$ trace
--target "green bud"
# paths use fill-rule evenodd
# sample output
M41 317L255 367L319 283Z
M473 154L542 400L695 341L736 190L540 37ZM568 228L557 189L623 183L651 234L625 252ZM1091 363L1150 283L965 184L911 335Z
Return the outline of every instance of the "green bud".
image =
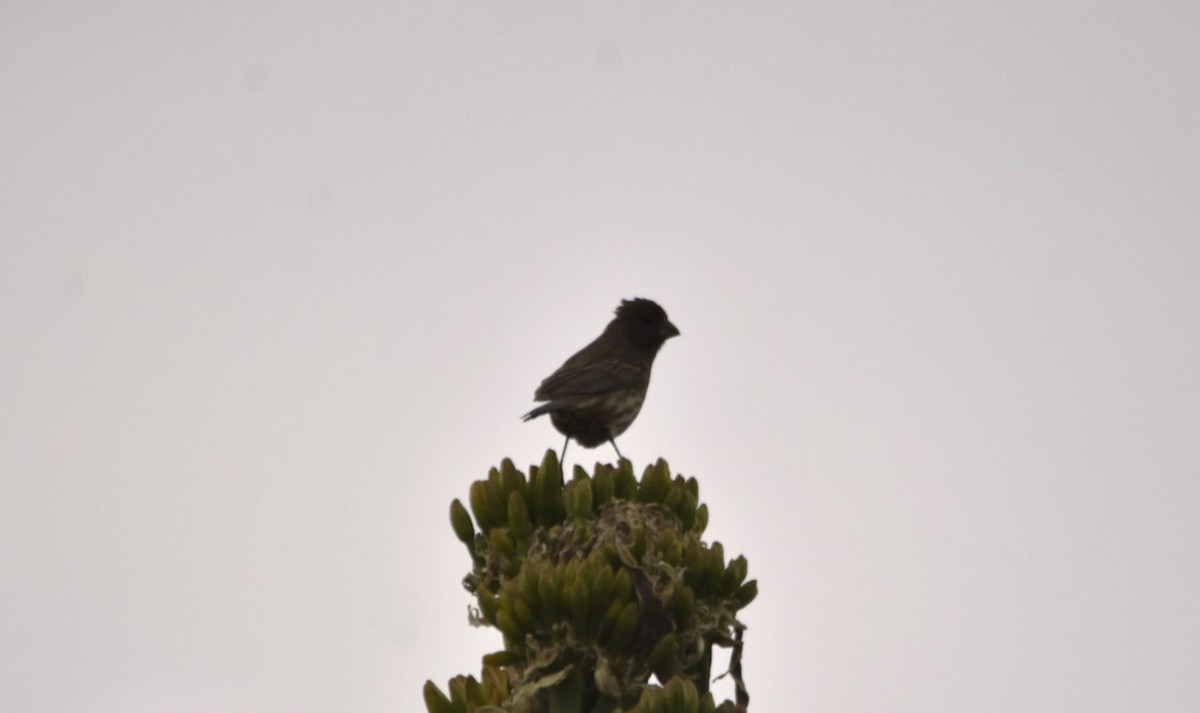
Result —
M597 470L593 480L593 490L595 505L597 511L607 503L612 500L615 494L616 484L615 471L609 466L601 466Z
M697 535L702 535L706 529L709 521L709 511L706 504L700 504L697 508L695 519L692 529Z
M705 569L706 555L702 546L697 540L689 540L683 552L684 574L684 580L686 584L694 589L700 586Z
M669 529L662 532L657 545L659 549L660 558L667 563L674 566L681 564L683 543L674 530Z
M638 498L641 502L650 503L662 503L666 497L670 486L670 477L665 465L665 461L661 459L653 466L647 466L642 477Z
M662 638L653 648L647 658L647 665L660 681L666 680L678 670L678 642L674 633L669 633Z
M486 533L494 524L487 506L485 491L486 487L486 481L474 481L470 487L469 492L469 501L471 510L480 529Z
M526 537L531 533L532 525L526 501L520 492L514 491L509 494L507 506L507 519L510 528L515 538L520 540Z
M500 474L500 483L503 493L510 494L513 492L517 492L521 494L523 498L529 498L528 485L524 474L517 470L510 458L504 458L501 463L499 474Z
M676 676L666 683L664 690L668 702L669 710L673 713L685 713L686 709L686 695L684 689L684 680L680 677ZM686 713L695 713L694 710Z
M515 542L512 537L507 528L495 528L490 531L489 536L489 541L492 549L506 558L511 560L515 558L516 552Z
M423 695L428 713L455 713L454 708L449 698L439 690L437 686L431 681L427 681L424 686L423 691Z
M460 675L452 678L449 682L450 697L456 711L465 711L466 704L468 700L466 686L466 677Z
M757 580L750 580L739 587L731 597L736 604L738 609L746 607L756 598L758 593Z
M475 530L468 512L459 499L454 499L451 504L450 509L450 516L452 527L457 538L469 548L473 554L474 548L474 540Z
M629 544L629 550L635 561L641 563L644 557L647 545L647 536L644 526L638 526L633 533L632 541Z
M521 636L521 630L513 615L503 608L496 613L496 626L502 633L515 640L520 640Z
M547 449L540 466L540 470L544 475L551 476L557 475L557 479L561 484L562 478L560 465L557 459L557 453L552 449Z
M686 586L678 586L678 583L671 597L671 606L673 610L677 627L685 627L695 614L695 595L692 589Z
M700 705L700 698L698 690L694 683L690 680L684 678L675 680L682 680L683 696L683 702L682 711L685 713L699 713Z
M513 652L506 650L502 650L487 654L482 657L482 662L485 667L503 667L515 665L521 661L521 657ZM485 668L484 674L486 680L490 668Z
M484 705L487 701L482 686L473 676L465 677L464 685L465 691L465 699L469 704Z
M545 520L539 520L540 524L548 526L562 522L565 512L562 493L563 487L563 480L562 475L555 452L551 449L547 451L538 474L541 479L539 496L546 512L538 514Z
M521 572L516 581L520 595L529 605L532 609L536 610L540 609L540 598L538 590L538 573L539 567L526 561Z
M719 543L715 543L706 553L700 582L697 587L698 593L703 597L719 596L722 578L724 574L724 564L722 552L719 548Z
M628 651L637 629L639 618L639 607L637 602L628 602L622 607L609 640L609 650L618 655Z
M632 577L628 569L622 568L615 573L612 591L612 598L616 601L624 603L632 600L634 587Z
M623 604L615 601L609 601L607 607L603 613L599 632L597 638L602 643L607 643L610 641L618 619L623 608Z
M599 618L603 615L610 601L615 579L612 569L605 564L600 564L591 581L591 595L592 617Z
M539 573L538 580L538 593L541 606L540 611L544 612L546 621L550 622L557 621L561 615L561 596L560 591L551 568L546 568Z
M498 706L509 698L510 694L509 679L500 669L498 665L488 665L485 659L482 675L486 702ZM519 660L517 656L510 656L508 662L499 666L516 664ZM496 652L500 654L509 652Z
M494 527L506 524L507 520L507 508L499 484L490 481L484 482L484 492L485 504Z
M588 588L584 577L576 576L571 588L571 606L573 621L578 637L585 640L589 638L590 626L590 598Z
M593 497L591 481L586 479L584 480L576 480L570 483L564 488L563 495L566 506L566 513L569 518L586 519L592 515L592 505Z
M633 472L632 465L627 459L621 459L616 477L615 497L624 500L636 500L638 495L639 488L637 479Z
M729 562L722 578L721 587L721 594L724 596L729 596L743 583L748 572L748 562L744 556L739 556Z
M646 689L639 700L634 713L671 713L668 707L665 692L659 688L652 687Z
M546 500L544 477L540 469L535 466L530 469L529 491L530 499L529 499L531 518L536 525L548 527L551 523L552 508Z
M523 599L518 596L513 603L512 609L514 619L516 624L522 632L530 632L534 630L535 626L533 611L528 603Z
M496 625L496 618L499 606L499 599L485 589L481 588L476 593L477 602L479 607L480 614L484 620L493 625Z
M667 491L663 503L668 509L678 517L678 513L683 502L687 495L686 491L682 485L681 479L677 477L675 482L668 485Z

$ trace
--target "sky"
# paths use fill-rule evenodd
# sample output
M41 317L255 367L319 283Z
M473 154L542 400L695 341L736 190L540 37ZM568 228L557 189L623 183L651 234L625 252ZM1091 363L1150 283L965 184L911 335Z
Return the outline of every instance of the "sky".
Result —
M466 554L448 526L448 504L507 455L523 468L562 443L547 421L520 422L538 382L602 330L620 299L643 295L661 303L683 334L662 348L643 413L618 443L639 469L659 456L700 481L713 539L748 558L762 594L746 612L745 677L757 712L1197 711L1200 696L1200 6L1189 2L844 2L765 3L59 2L0 1L0 709L33 713L283 713L421 711L420 685L479 670L479 656L501 647L497 632L467 627ZM589 466L614 454L573 447L567 460Z

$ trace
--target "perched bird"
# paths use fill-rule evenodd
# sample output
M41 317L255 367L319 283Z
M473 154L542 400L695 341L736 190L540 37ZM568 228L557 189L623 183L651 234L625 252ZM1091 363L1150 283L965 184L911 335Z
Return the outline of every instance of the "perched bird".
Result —
M560 464L572 437L583 447L594 448L607 440L622 458L614 439L627 429L639 413L645 398L655 357L666 340L680 334L659 305L648 299L622 300L615 312L616 316L599 337L568 359L558 370L541 382L535 393L535 400L545 402L523 416L524 422L548 413L554 427L566 437Z

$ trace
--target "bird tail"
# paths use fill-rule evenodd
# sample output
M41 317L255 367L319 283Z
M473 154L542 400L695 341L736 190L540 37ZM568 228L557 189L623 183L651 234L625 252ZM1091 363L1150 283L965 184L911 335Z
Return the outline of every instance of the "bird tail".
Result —
M539 405L539 406L522 416L522 421L528 421L550 412L558 408L560 405L553 401L552 401Z

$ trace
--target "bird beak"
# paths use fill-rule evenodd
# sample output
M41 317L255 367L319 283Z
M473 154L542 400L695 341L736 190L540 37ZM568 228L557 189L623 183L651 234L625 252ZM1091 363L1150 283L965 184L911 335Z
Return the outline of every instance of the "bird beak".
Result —
M676 326L669 321L665 321L660 327L659 330L660 335L664 340L675 336L679 336L680 332Z

